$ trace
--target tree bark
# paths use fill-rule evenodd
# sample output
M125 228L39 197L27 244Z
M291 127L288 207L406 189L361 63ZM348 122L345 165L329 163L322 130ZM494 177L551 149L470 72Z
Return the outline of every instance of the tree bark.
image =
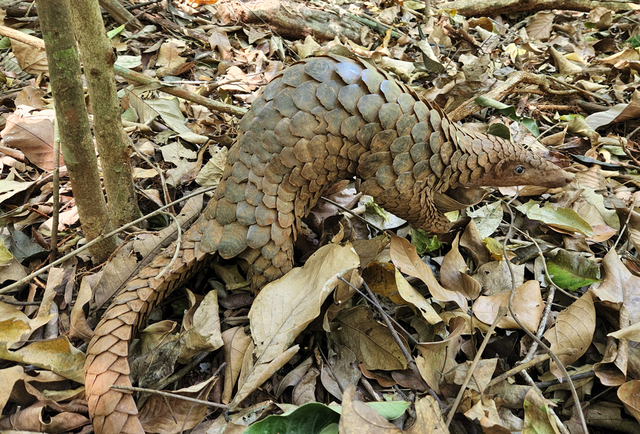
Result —
M111 229L106 202L102 192L97 165L97 159L93 145L82 85L79 60L71 24L70 4L68 0L36 0L49 66L50 80L62 146L63 157L68 170L81 223L86 237L90 240ZM97 261L105 261L117 246L117 239L113 237L97 244L91 248L91 253Z
M130 151L123 139L123 130L113 68L116 58L116 54L106 34L97 0L70 0L76 39L78 40L88 89L90 106L94 117L94 131L102 169L105 188L112 222L115 227L121 226L141 216L136 197L130 160Z

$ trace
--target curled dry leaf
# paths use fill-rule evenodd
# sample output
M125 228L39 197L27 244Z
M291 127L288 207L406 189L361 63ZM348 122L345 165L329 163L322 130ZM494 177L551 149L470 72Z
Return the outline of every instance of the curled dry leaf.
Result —
M241 371L243 360L247 350L251 343L251 338L245 334L243 327L235 327L222 332L222 339L224 343L225 361L228 365L225 369L224 388L222 398L223 403L228 404L231 400L233 389Z
M53 415L49 409L45 408L46 404L42 402L37 402L29 407L19 411L10 418L6 418L0 421L0 431L4 432L9 431L17 431L38 432L55 434L68 432L89 424L89 419L81 414L69 412L61 412Z
M495 434L508 434L513 431L520 431L522 426L516 427L510 426L508 420L503 420L494 400L485 398L485 399L479 401L470 409L463 414L470 420L479 423L485 432ZM511 413L508 414L514 417Z
M415 403L416 421L408 430L404 430L406 434L448 434L449 431L443 419L443 416L438 403L433 397L427 395Z
M202 301L198 303L194 294L187 289L187 296L191 307L186 314L184 319L183 326L184 331L181 342L181 350L179 363L187 363L194 356L199 353L205 351L215 351L223 345L221 334L218 310L218 292L214 290L207 293Z
M456 366L455 355L457 351L451 351L450 347L456 347L462 339L461 335L465 329L466 325L464 318L454 318L449 322L450 334L446 339L436 342L426 342L420 343L416 346L422 355L416 358L416 364L421 375L427 383L436 393L440 393L439 386L442 380L443 374Z
M442 321L442 319L431 305L404 277L396 268L395 273L395 284L402 299L410 303L418 309L426 321L433 325Z
M541 316L545 306L541 294L539 281L531 280L516 288L512 307L518 318L528 330L535 333L538 327ZM486 324L491 324L497 315L500 307L508 308L511 291L489 296L480 296L473 305L473 312L478 319ZM509 312L506 317L502 318L496 327L504 329L520 328Z
M603 261L604 281L598 286L592 289L593 294L602 301L607 303L614 304L623 303L629 313L631 325L640 322L640 277L634 276L620 260L615 249L611 249L607 254Z
M608 386L620 386L627 381L627 368L629 360L629 342L625 339L621 340L613 339L608 339L606 348L601 361L594 364L592 368L595 374L603 385Z
M419 278L426 284L432 296L438 300L443 301L454 301L462 310L466 312L468 307L467 301L464 295L458 292L443 288L433 274L429 266L423 262L417 253L416 248L410 244L408 240L402 238L390 233L391 242L390 245L390 253L391 259L396 267L406 274Z
M312 356L310 356L292 370L279 382L274 391L275 395L278 397L280 397L288 387L293 386L295 387L304 377L307 372L312 366L314 361Z
M577 360L585 353L592 341L596 323L595 310L591 293L587 292L579 299L558 315L555 325L544 334L544 338L550 342L550 349L557 354L558 359L566 366ZM551 371L555 377L561 380L563 375L558 366L553 362L551 362ZM571 354L558 354L560 350L567 350L572 348L575 352Z
M630 381L624 384L619 388L617 393L619 398L623 403L628 412L635 417L640 424L640 380L633 380L635 381Z
M348 348L331 342L327 356L327 363L322 365L321 372L321 378L322 384L333 396L342 401L343 397L343 392L350 385L357 385L363 373L356 367L357 359L355 354Z
M441 281L443 285L465 295L467 299L475 300L479 295L482 288L479 282L464 272L468 270L467 264L459 251L459 235L456 235L451 247L451 250L446 254L442 263L440 274Z

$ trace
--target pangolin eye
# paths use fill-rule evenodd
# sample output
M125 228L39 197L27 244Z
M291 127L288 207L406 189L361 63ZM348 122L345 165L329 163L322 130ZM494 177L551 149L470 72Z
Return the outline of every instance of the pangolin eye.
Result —
M525 172L525 168L522 166L516 166L514 170L517 175L521 175Z

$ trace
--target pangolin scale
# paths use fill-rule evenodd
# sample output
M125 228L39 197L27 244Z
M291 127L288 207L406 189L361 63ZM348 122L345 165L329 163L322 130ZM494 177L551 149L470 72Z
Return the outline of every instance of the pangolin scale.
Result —
M111 385L131 386L128 365L129 342L154 306L216 253L224 258L241 257L250 262L249 277L255 289L292 269L294 239L302 221L327 187L338 181L355 176L362 180L361 191L374 197L377 203L417 228L439 233L447 231L451 224L443 213L476 201L483 186L507 186L531 184L546 187L561 187L571 181L568 173L529 150L498 137L468 132L449 120L438 107L420 99L415 93L380 70L363 61L333 56L305 59L283 71L266 87L240 122L238 143L230 150L222 181L202 215L183 236L178 259L162 278L154 278L169 262L170 258L160 255L141 271L114 300L97 326L88 348L85 369L85 391L96 434L143 433L132 394L110 389Z

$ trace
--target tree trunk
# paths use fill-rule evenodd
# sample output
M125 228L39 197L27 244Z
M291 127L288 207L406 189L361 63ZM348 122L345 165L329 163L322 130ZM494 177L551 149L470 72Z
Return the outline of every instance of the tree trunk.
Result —
M94 117L94 130L101 163L105 188L112 222L115 227L121 226L142 216L137 203L130 160L130 151L123 139L123 131L113 69L116 58L115 52L106 34L97 0L71 0L72 12L76 38L78 40L88 89L90 106Z
M49 71L55 110L61 138L63 155L69 174L75 199L83 229L87 238L91 240L111 230L106 202L102 192L97 165L97 159L93 145L80 74L80 66L71 24L70 4L68 0L36 0L49 66ZM117 246L117 239L113 237L97 244L91 248L91 253L97 261L105 261Z

